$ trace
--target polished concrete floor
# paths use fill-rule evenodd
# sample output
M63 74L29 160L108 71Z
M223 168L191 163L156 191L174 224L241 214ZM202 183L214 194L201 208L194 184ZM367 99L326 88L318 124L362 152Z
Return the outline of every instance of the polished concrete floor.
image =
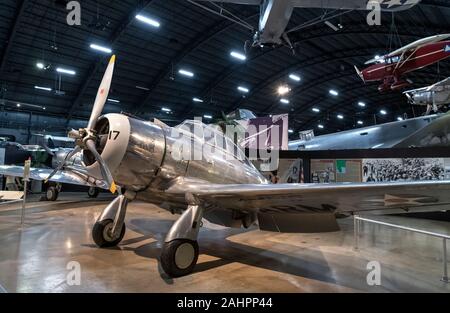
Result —
M127 232L123 242L115 249L98 249L92 242L90 232L96 218L109 201L107 197L93 201L87 199L85 194L62 194L58 202L30 202L26 211L24 228L20 229L20 210L18 205L0 206L0 292L342 292L450 292L450 285L440 281L442 274L442 240L375 225L363 225L359 251L354 251L353 224L351 219L339 220L343 231L326 234L277 234L252 230L238 230L226 229L205 223L199 238L201 256L194 274L173 280L164 274L158 262L162 240L176 217L158 207L138 202L132 203L129 207L127 218ZM437 222L397 217L377 218L392 222L450 234L450 223ZM370 261L378 261L381 267L381 286L368 286L366 278L370 271L366 267ZM79 262L81 285L69 286L67 278L73 279L71 261Z

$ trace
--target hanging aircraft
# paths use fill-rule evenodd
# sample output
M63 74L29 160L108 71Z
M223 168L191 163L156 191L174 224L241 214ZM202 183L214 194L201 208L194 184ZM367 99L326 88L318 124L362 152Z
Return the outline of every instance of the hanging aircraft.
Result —
M289 142L289 150L300 150L304 151L362 149L376 149L399 148L422 147L429 147L450 146L450 129L447 128L450 123L450 114L439 114L414 118L361 128L330 134L319 136L312 136Z
M162 123L141 120L122 114L109 114L101 116L111 84L115 60L113 55L102 80L87 127L69 132L70 137L76 139L76 148L68 155L67 159L81 151L83 155L83 166L63 164L55 171L34 168L30 170L31 178L38 180L49 179L56 182L101 187L118 195L102 212L95 223L92 232L93 241L100 247L109 247L118 245L124 237L127 206L130 201L139 200L159 205L181 215L171 228L164 241L161 254L161 266L168 275L175 277L186 275L193 271L198 259L199 251L197 239L203 218L213 223L231 227L248 227L256 223L262 230L282 232L321 232L339 230L335 215L344 213L369 212L392 213L416 211L441 210L450 204L450 181L435 181L363 184L332 184L326 185L304 184L270 184L234 143L215 127L196 121L187 121L176 127L170 127ZM23 176L23 167L0 166L0 174L12 176Z
M445 105L450 104L450 77L439 82L427 87L411 90L404 92L407 97L410 104L423 106L427 106L427 110L426 115L430 115L431 111L437 112L441 107Z
M357 73L364 83L380 81L384 82L378 88L380 92L394 91L402 89L410 85L409 81L404 79L404 75L431 65L450 57L450 41L446 39L450 38L450 34L442 34L421 39L381 57L376 57L366 62L365 65L374 64L361 71L355 66Z
M201 7L209 12L216 14L233 21L242 26L254 32L254 37L251 47L258 47L268 45L286 45L293 49L292 44L288 38L288 34L299 29L298 27L288 30L286 29L288 25L295 8L314 8L329 9L334 11L324 13L326 14L313 22L317 23L323 23L344 13L335 13L341 11L367 10L371 9L371 1L379 4L382 11L393 12L407 10L413 7L421 1L419 0L397 0L393 1L373 0L329 0L325 1L309 0L194 0L187 0L188 2ZM260 15L258 28L257 32L254 27L245 21L241 19L216 2L221 3L231 3L235 4L259 6L260 10ZM204 2L208 2L212 6L205 6Z

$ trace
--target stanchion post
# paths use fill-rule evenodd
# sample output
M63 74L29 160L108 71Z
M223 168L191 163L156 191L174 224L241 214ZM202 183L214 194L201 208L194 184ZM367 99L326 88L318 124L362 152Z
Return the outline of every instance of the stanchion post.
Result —
M357 217L359 216L355 215L354 216L354 250L358 251L359 249L359 221Z
M443 258L444 274L442 280L443 282L448 283L449 283L448 273L447 264L447 245L446 238L443 238Z
M23 228L25 217L26 201L27 195L28 183L30 178L31 158L29 158L29 159L25 161L24 168L24 190L22 206L21 217L21 228Z

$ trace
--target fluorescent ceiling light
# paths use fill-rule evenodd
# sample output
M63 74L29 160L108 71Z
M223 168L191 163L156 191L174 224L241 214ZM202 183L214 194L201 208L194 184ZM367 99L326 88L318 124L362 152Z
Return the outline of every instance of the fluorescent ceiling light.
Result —
M142 90L147 91L151 90L148 88L140 86L136 86L136 88Z
M116 103L120 103L120 101L115 99L108 98L107 100L110 102Z
M398 121L402 121L405 120L401 117L398 117L397 119Z
M46 110L46 107L42 107L43 110Z
M339 95L338 91L331 89L330 91L329 89L329 94L330 94L334 96L338 96Z
M194 73L191 72L183 69L181 69L177 72L179 72L179 74L189 77L194 77Z
M277 91L279 95L284 95L290 92L291 90L289 86L285 85L280 85L282 86L279 86Z
M287 99L283 99L285 98L281 99L280 98L280 102L284 104L288 104L291 102Z
M344 119L344 116L340 114L338 114L337 117L339 119Z
M385 110L380 110L380 112L382 115L386 115L387 113L387 111Z
M233 57L242 61L244 61L248 58L243 54L235 51L233 51L229 54Z
M43 68L45 67L43 63L39 62L36 64L37 68L41 69L45 69Z
M136 19L147 24L152 26L158 28L160 27L160 23L157 21L148 17L139 14L135 16Z
M162 111L169 113L167 112L171 112L171 109L167 108L164 108L163 106Z
M21 107L21 104L19 103L16 104L17 107Z
M291 79L298 82L301 81L301 77L295 74L290 74L289 77Z
M358 102L358 105L361 107L366 107L366 104L363 102Z
M320 111L320 109L316 108L312 108L312 111L316 113L319 113Z
M239 86L238 85L237 89L242 92L247 93L249 92L249 89L245 87Z
M212 116L210 115L204 115L204 118L207 119L212 119Z
M34 87L35 89L47 91L52 91L52 89L47 87L35 86Z
M195 102L202 103L205 102L201 99L194 97L193 100Z
M291 134L295 132L291 129L288 130L288 132Z
M91 49L99 51L110 54L112 53L112 50L109 48L95 44L91 44L90 47Z
M319 123L318 128L323 129L324 129L324 127L321 123L320 125Z
M363 121L357 121L358 126L359 125L363 125L364 124Z
M58 68L55 70L59 73L71 75L76 75L76 72L72 70L62 68Z

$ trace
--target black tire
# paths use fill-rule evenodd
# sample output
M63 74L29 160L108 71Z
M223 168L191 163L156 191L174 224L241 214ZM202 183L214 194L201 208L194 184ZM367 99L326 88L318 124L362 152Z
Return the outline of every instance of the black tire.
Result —
M59 193L56 187L52 186L49 186L47 190L45 196L46 200L49 201L56 201L58 197Z
M187 275L193 272L195 266L197 262L199 254L199 247L197 241L195 241L184 239L177 239L168 243L164 243L161 255L161 265L166 274L167 274L171 277L179 277ZM180 253L184 253L184 255L177 255ZM177 258L178 260L178 266L177 263Z
M92 236L93 240L97 246L101 248L117 246L122 240L125 234L126 228L125 223L123 223L122 229L119 237L115 239L109 238L106 234L108 229L112 228L114 221L109 219L98 222L95 223L92 232Z
M99 189L95 187L90 187L88 191L88 194L89 198L97 198L99 194Z

